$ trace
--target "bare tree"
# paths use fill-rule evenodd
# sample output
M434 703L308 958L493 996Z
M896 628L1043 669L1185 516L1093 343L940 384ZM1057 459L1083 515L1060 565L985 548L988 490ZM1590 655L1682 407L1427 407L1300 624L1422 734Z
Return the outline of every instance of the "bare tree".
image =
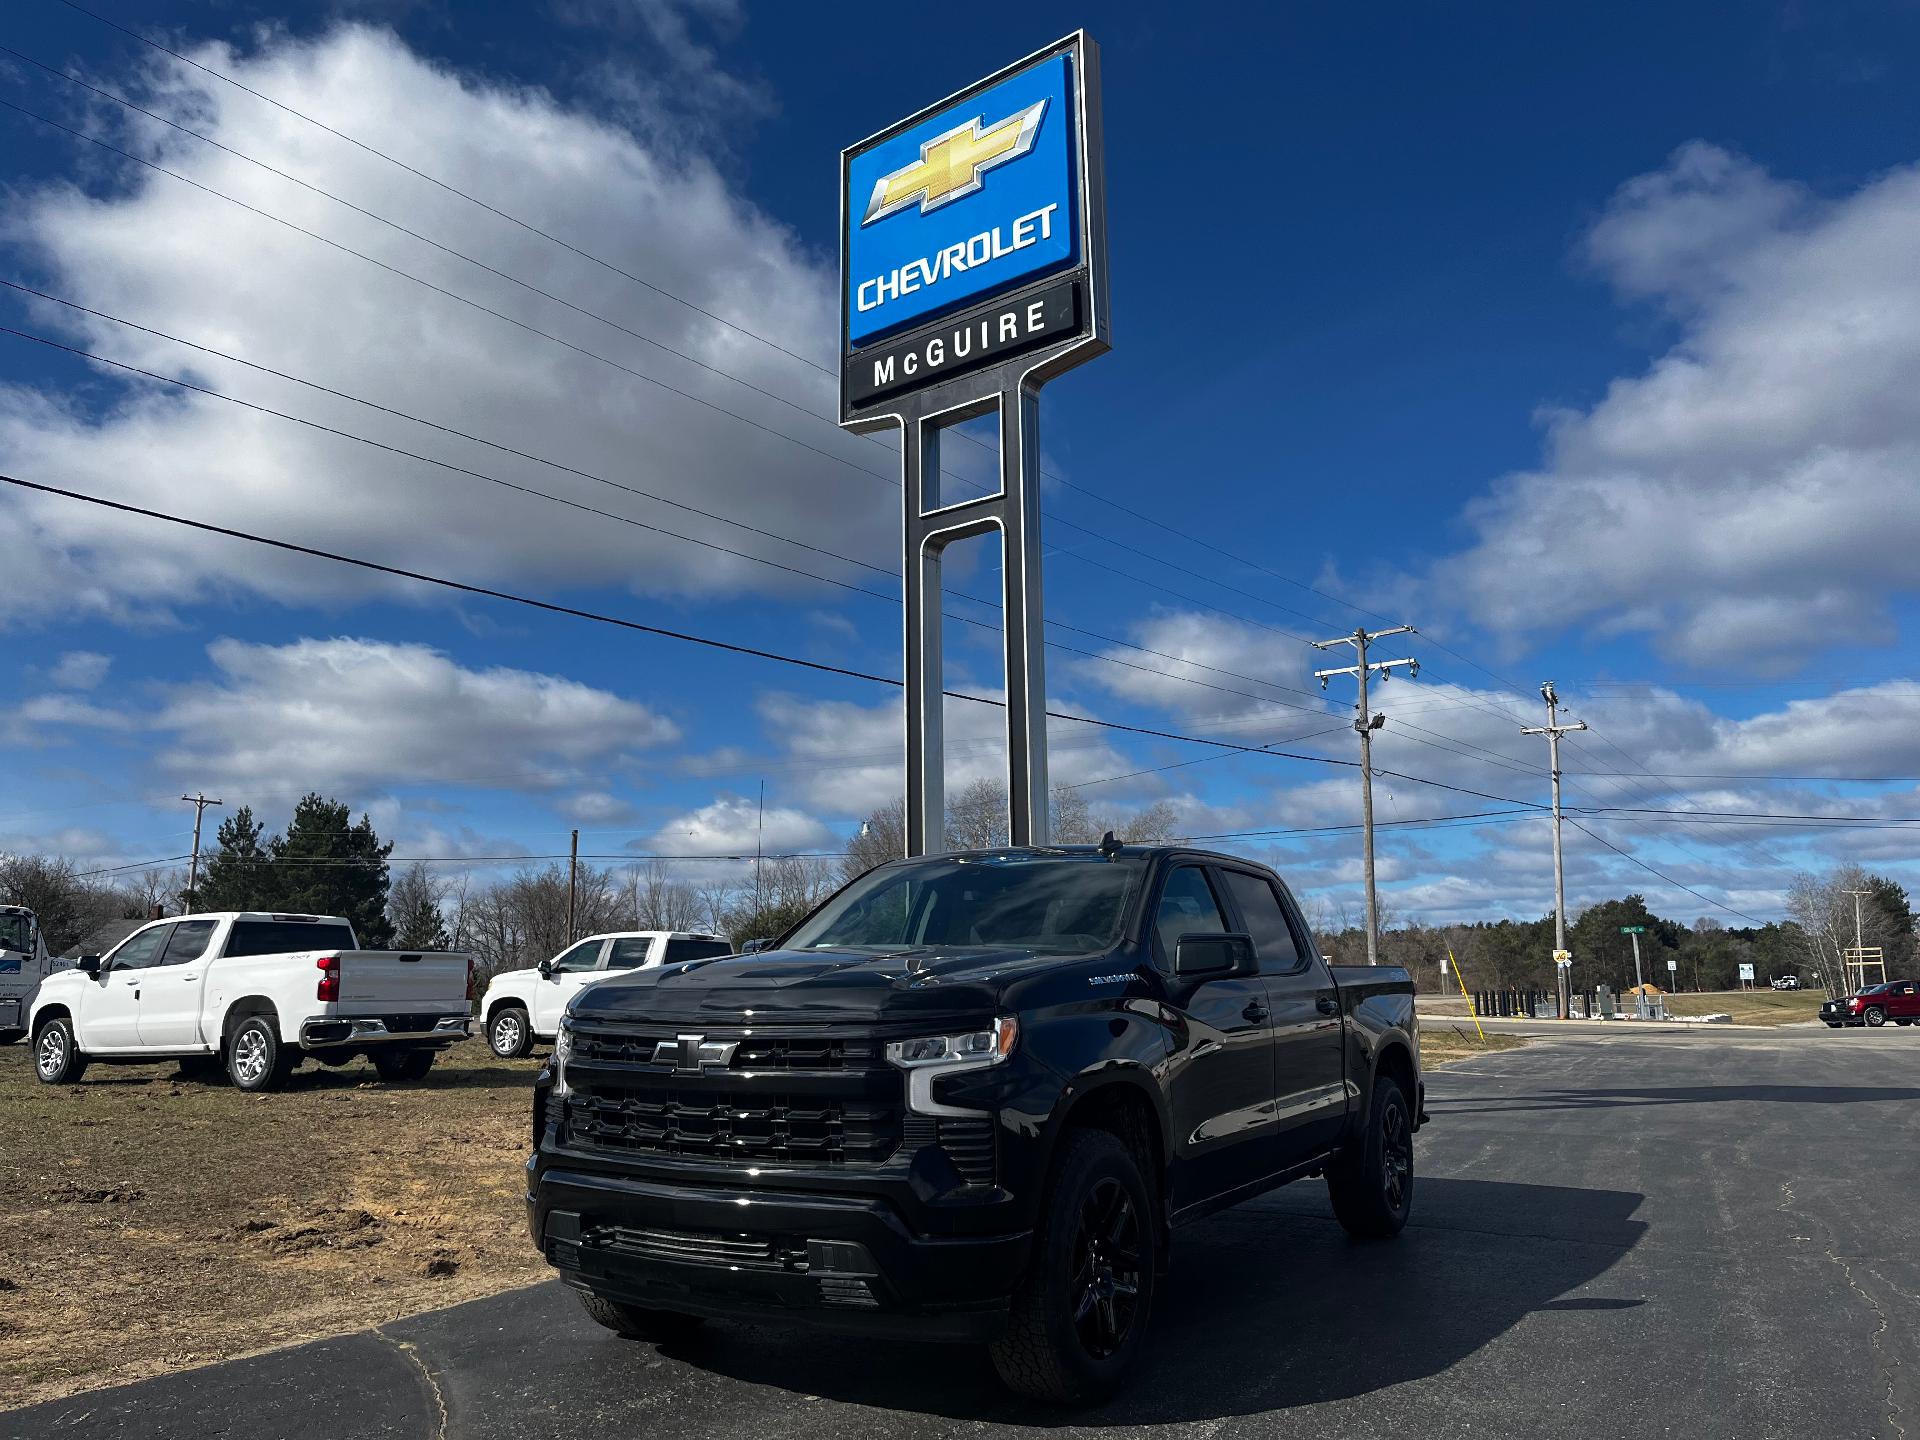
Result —
M692 885L675 876L665 862L655 860L633 873L631 887L634 928L674 931L690 931L700 923L703 908L700 897Z

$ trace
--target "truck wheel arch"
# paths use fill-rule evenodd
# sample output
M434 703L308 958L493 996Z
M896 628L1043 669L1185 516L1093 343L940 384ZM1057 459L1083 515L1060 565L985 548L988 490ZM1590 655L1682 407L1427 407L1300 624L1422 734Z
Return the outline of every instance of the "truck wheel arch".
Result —
M1413 1113L1414 1129L1418 1128L1424 1109L1422 1089L1418 1077L1418 1070L1408 1046L1396 1040L1389 1040L1381 1045L1376 1055L1366 1095L1362 1097L1356 1113L1364 1116L1371 1104L1373 1079L1384 1074L1396 1079Z
M265 996L254 995L240 998L230 1003L222 1015L219 1033L218 1053L224 1053L235 1031L247 1019L257 1015L270 1017L277 1033L281 1031L281 1022L275 1004ZM282 1034L282 1042L298 1045L298 1036L290 1041Z
M30 1016L27 1031L28 1037L37 1037L40 1030L54 1019L65 1018L74 1024L74 1018L68 1006L62 1002L49 1002L35 1009Z
M1153 1188L1158 1211L1157 1219L1162 1239L1160 1256L1166 1258L1170 1210L1168 1183L1167 1120L1162 1111L1161 1094L1147 1076L1123 1065L1075 1082L1062 1110L1050 1128L1045 1149L1045 1166L1049 1174L1061 1139L1072 1129L1100 1129L1116 1135L1135 1152L1144 1173Z

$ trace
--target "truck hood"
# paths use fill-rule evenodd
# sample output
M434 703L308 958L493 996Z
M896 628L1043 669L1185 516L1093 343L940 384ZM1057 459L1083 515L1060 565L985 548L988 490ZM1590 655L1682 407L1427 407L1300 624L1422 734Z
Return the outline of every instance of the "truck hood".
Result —
M780 1025L842 1021L911 1022L985 1018L995 1012L1009 983L1060 961L1061 957L1002 947L928 947L924 948L771 951L641 970L585 988L570 1006L570 1012L586 1019Z

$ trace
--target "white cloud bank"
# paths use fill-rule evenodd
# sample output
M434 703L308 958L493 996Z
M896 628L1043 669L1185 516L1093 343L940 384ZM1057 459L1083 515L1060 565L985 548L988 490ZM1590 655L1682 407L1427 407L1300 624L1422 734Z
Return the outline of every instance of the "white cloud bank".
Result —
M1550 413L1548 458L1541 470L1507 477L1466 511L1476 542L1433 572L1433 593L1455 600L1498 636L1544 636L1580 624L1602 633L1645 632L1663 655L1688 664L1787 670L1845 628L1853 642L1891 639L1890 599L1914 592L1920 520L1913 484L1920 460L1920 276L1912 239L1920 230L1920 166L1895 169L1837 200L1823 200L1732 153L1697 141L1678 149L1664 168L1622 186L1586 239L1586 256L1625 298L1654 304L1678 327L1675 343L1640 376L1616 380L1595 406Z
M177 132L102 105L86 124L190 177L768 427L755 429L155 173L127 167L99 194L52 182L10 197L0 233L20 270L56 294L630 485L883 561L889 559L897 501L879 504L894 466L886 451L512 285ZM811 582L143 380L104 410L25 386L0 387L0 445L12 474L470 580L697 595L767 588L817 597ZM803 355L831 351L833 282L795 236L747 203L695 149L647 143L536 91L475 80L425 62L386 31L347 24L310 43L281 38L246 56L209 44L192 55L349 133L383 142L411 163ZM823 416L831 409L831 378L467 204L245 94L175 68L104 79L215 138ZM0 622L37 615L149 618L176 604L237 595L301 602L355 598L377 583L364 575L49 497L10 493L0 507L0 548L26 567L0 595ZM834 563L389 417L36 300L32 327L117 358L641 520L813 567ZM79 173L98 174L102 156L82 146ZM779 430L873 474L783 441Z

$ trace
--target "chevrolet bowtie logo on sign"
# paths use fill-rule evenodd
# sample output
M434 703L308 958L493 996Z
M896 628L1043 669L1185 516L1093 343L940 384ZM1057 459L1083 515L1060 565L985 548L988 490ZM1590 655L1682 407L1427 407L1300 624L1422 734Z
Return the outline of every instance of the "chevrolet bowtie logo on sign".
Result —
M657 1041L653 1055L653 1063L672 1066L679 1073L695 1073L710 1069L725 1069L731 1066L739 1041L710 1041L700 1034L680 1034L675 1041Z
M983 130L980 116L924 143L918 160L877 180L862 224L871 224L917 203L922 214L982 189L984 171L1030 153L1047 102L1044 98L1023 111Z
M1083 263L1083 210L1078 138L1076 52L1069 47L1044 54L846 153L843 172L846 338L853 350L1004 295L1015 289Z

